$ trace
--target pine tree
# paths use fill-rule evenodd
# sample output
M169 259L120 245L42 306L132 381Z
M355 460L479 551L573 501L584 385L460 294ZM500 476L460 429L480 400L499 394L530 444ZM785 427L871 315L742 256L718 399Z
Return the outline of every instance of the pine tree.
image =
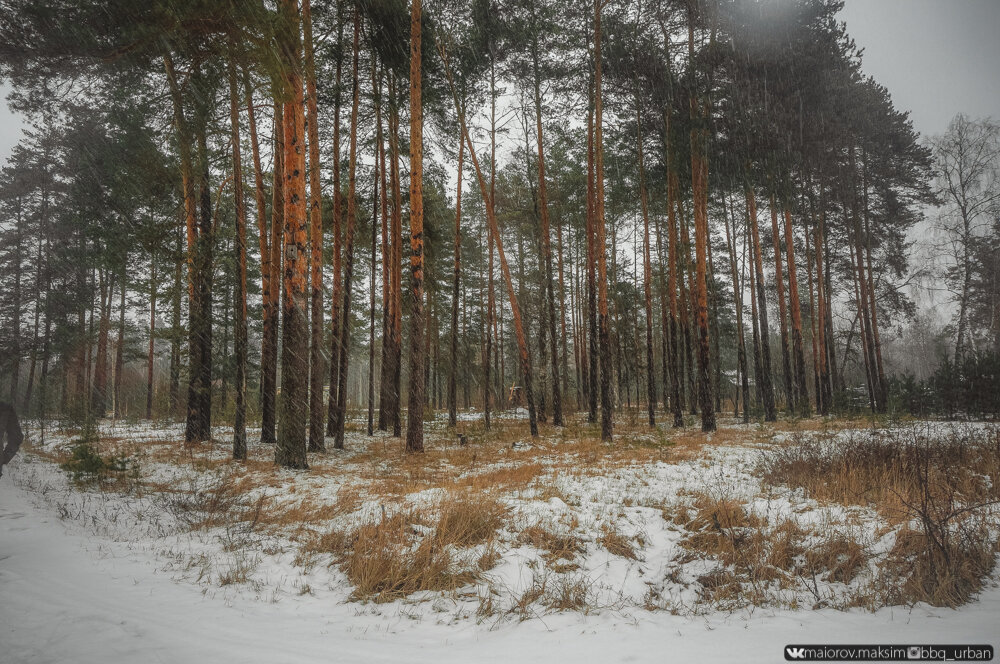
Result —
M279 404L277 444L275 450L275 464L290 468L307 468L306 453L307 448L306 427L308 421L308 363L309 331L307 321L307 278L309 263L307 250L306 197L305 119L301 64L301 40L299 32L299 12L296 0L282 0L280 42L283 70L282 90L283 102L284 198L284 220L283 241L285 258L282 290L282 317L281 388Z
M410 334L411 347L406 446L407 452L422 452L424 444L423 429L423 411L425 400L425 375L426 353L424 345L425 323L424 301L423 188L423 131L421 64L421 24L422 20L421 0L411 0L410 65L410 238L413 299Z

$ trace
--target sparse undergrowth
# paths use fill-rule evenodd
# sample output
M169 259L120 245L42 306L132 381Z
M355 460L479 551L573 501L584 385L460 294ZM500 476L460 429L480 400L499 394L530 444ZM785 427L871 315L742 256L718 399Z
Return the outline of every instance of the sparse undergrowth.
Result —
M101 455L95 441L80 438L71 444L67 456L60 466L78 484L87 485L103 483L111 483L118 487L128 484L130 480L136 480L139 476L138 462L130 456L119 454Z
M998 523L996 507L1000 502L1000 427L953 429L939 435L913 426L903 430L858 432L830 441L798 438L791 444L764 455L758 469L765 482L804 489L811 498L850 505L863 505L877 510L895 529L895 543L881 562L881 604L907 604L919 601L942 606L958 606L972 599L993 569L998 548Z
M311 472L291 475L273 468L270 448L251 445L249 461L229 461L226 443L184 447L169 435L151 435L139 442L129 436L101 437L100 450L50 446L36 451L39 458L60 463L93 464L121 476L122 459L142 457L142 473L135 464L133 487L126 497L119 482L99 481L84 488L118 493L121 500L144 495L170 515L177 528L217 542L223 558L214 562L202 549L186 564L195 578L218 586L253 587L260 594L268 582L257 571L267 557L289 553L302 578L295 583L299 594L312 594L328 565L335 585L344 579L344 596L355 601L407 603L446 598L480 620L527 619L550 611L590 611L640 607L681 613L750 608L755 606L869 608L922 601L953 607L971 600L991 573L996 553L997 519L992 507L1000 492L1000 433L987 427L921 434L913 429L852 430L847 422L812 419L780 422L792 440L772 442L773 430L729 425L711 436L691 431L651 432L639 425L608 447L596 438L596 429L578 423L531 441L519 422L506 431L483 432L467 426L472 443L453 445L448 431L423 455L403 455L398 439L351 436L348 452L310 458Z
M689 533L680 542L686 553L678 561L681 565L707 559L718 561L719 565L698 576L702 597L713 605L729 610L749 606L785 605L798 606L800 597L809 595L814 608L825 606L846 606L858 603L856 595L841 593L839 599L829 588L834 584L847 586L868 566L870 557L864 546L847 533L835 530L822 533L813 528L804 528L788 516L773 520L753 513L739 501L700 494L695 497L692 510L680 510L674 520Z

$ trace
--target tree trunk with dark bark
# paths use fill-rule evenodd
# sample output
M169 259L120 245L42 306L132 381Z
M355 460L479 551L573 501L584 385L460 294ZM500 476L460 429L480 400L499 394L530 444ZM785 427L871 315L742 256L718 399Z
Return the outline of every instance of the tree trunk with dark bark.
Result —
M679 247L676 211L677 207L678 187L676 170L673 161L672 139L669 118L669 110L664 110L664 116L666 165L667 175L668 262L668 282L667 286L670 313L669 328L669 345L671 364L670 378L671 400L671 409L673 413L673 428L680 428L684 426L681 380L682 376L678 303L678 251Z
M230 111L232 146L234 197L236 216L236 262L238 272L236 282L234 308L235 313L234 330L235 377L236 387L233 447L233 459L244 460L247 454L246 427L246 374L247 352L247 307L246 220L246 207L243 188L243 177L240 147L239 116L239 92L235 63L229 61Z
M266 308L268 312L264 318L261 370L261 405L262 423L261 442L265 444L276 444L277 377L279 318L282 308L281 304L282 272L282 255L284 219L285 153L283 146L284 112L281 103L276 101L274 105L273 122L274 129L273 144L272 204L268 263L270 271Z
M344 442L346 418L346 406L350 341L350 313L352 297L352 286L357 208L356 201L357 141L358 130L357 126L360 93L359 70L360 9L355 8L354 17L351 130L349 148L349 171L347 221L342 289L343 303L341 309L340 338L335 440L334 448L344 450Z
M196 261L198 245L197 202L195 194L194 169L192 154L192 134L185 115L182 92L175 73L172 57L165 53L163 60L171 96L174 123L180 160L186 232L186 260L188 268L189 320L188 335L189 357L189 383L185 435L185 443L191 443L199 440L199 424L201 401L198 397L198 382L200 374L201 351L200 324L200 281Z
M261 263L262 297L262 316L263 328L261 358L261 376L260 391L262 410L265 391L264 384L269 335L276 324L274 320L277 310L272 306L271 295L272 282L271 245L266 215L265 195L252 90L248 71L244 69L243 76L248 117L248 127L254 172L255 198L257 213L258 242ZM273 445L273 398L271 404L271 441ZM264 439L265 428L262 421L262 442L269 442ZM275 152L276 159L281 152Z
M740 379L739 388L743 398L743 422L748 424L749 420L748 398L749 386L747 371L747 364L742 304L742 287L737 268L736 253L736 237L731 237L729 219L724 208L723 215L725 225L727 246L730 257L731 276L733 283L734 308L736 313L737 333L737 367ZM732 203L730 202L729 211L732 212ZM723 205L727 201L723 196ZM735 215L733 229L735 233Z
M413 301L410 338L411 343L406 446L407 452L423 452L423 412L425 400L425 358L424 266L423 227L424 220L423 199L423 122L421 68L421 31L422 25L421 0L411 0L410 51L410 238Z
M793 378L789 351L787 317L787 309L781 253L781 237L777 220L778 214L773 194L770 199L770 210L772 233L772 242L774 253L775 275L779 315L779 326L782 357L782 376L786 401L786 411L790 413L795 411L796 393L793 387Z
M108 356L108 341L110 326L110 309L114 286L113 279L102 269L99 274L99 319L96 357L94 362L92 392L91 391L90 411L95 418L103 418L107 407L107 378Z
M447 403L450 427L456 427L457 420L458 324L461 264L461 200L463 175L462 171L464 155L464 139L461 135L458 157L458 168L456 199L456 211L454 233L454 264L450 340L450 366L448 378L447 397Z
M750 231L752 239L756 280L759 332L761 354L761 372L759 376L765 421L776 421L777 417L775 403L772 377L766 300L763 275L763 266L757 216L756 200L752 188L747 187L747 202L750 221Z
M397 437L401 436L401 364L402 300L402 204L399 167L399 120L395 76L390 73L389 84L390 114L389 123L390 179L393 201L391 224L391 265L390 269L391 283L390 292L392 317L390 329L390 359L389 380L390 378L388 417L393 427L393 435Z
M646 346L647 388L647 401L648 421L649 427L655 427L655 410L657 402L656 375L654 360L653 337L652 276L648 203L648 197L646 187L643 148L642 121L637 98L636 105L637 149L640 195L640 203L643 222L643 287L645 310Z
M606 243L603 140L602 74L601 47L601 0L595 0L594 49L595 71L595 125L594 136L596 189L595 194L595 248L597 253L598 273L598 309L601 370L601 439L607 441L612 440L613 426L613 400L611 378L613 373L608 306L608 279L606 259Z
M341 239L342 211L340 168L341 164L340 141L340 134L343 26L344 22L341 15L343 4L338 1L336 67L334 103L333 152L333 259L333 282L330 325L331 330L329 391L328 395L326 436L335 437L338 426L337 417L339 378L340 337L342 326L340 309L342 301Z
M597 316L596 237L595 221L596 193L593 107L592 103L588 118L588 137L587 212L586 226L587 242L587 299L586 303L587 317L586 323L588 334L587 356L590 382L588 400L588 422L593 423L597 421L599 386L599 361Z
M802 333L801 310L797 278L797 267L795 262L794 243L790 211L786 208L784 212L784 224L789 285L789 300L791 312L792 338L792 350L794 365L795 386L798 411L801 416L808 416L810 412L809 396L807 386Z
M115 353L113 389L113 415L116 420L124 417L124 413L121 390L122 376L124 369L124 348L125 326L126 286L124 277L122 277L120 291L118 332Z

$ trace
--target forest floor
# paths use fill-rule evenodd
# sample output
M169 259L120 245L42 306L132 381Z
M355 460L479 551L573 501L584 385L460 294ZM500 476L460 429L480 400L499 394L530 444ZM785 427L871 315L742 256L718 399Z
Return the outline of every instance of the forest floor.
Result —
M790 643L992 643L999 646L1000 578L995 567L1000 541L1000 428L996 424L822 419L783 420L768 426L722 420L719 431L651 429L623 413L610 446L577 414L563 430L542 426L542 437L531 439L521 413L509 412L486 433L474 414L463 413L456 433L441 417L428 426L425 455L404 455L400 439L364 435L362 421L350 421L345 450L310 455L310 471L276 470L270 449L251 438L249 461L233 463L228 429L215 428L213 442L184 447L182 424L102 421L96 438L82 445L79 430L29 427L22 452L0 480L0 662L391 661L656 661L671 658L778 662Z

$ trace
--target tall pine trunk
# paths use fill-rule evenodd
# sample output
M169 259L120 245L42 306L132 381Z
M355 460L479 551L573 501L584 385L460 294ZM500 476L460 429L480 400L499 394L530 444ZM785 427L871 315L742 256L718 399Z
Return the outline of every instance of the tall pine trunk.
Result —
M119 419L125 416L122 402L121 386L124 367L124 350L126 293L125 280L122 276L119 305L119 320L115 356L113 390L113 408L114 418Z
M208 120L205 108L199 108L197 128L198 133L197 137L200 171L199 193L200 197L200 230L198 240L199 281L201 292L199 298L200 309L199 330L201 357L199 366L198 393L200 400L197 422L198 429L197 440L211 440L212 382L212 341L213 329L212 314L214 221L209 176L209 159L207 143Z
M672 146L672 139L669 118L669 110L664 110L665 154L667 177L668 265L669 328L671 410L673 414L673 428L680 428L684 426L682 392L681 384L682 370L680 346L681 342L679 326L678 280L679 274L678 258L679 240L676 214L678 191L677 177Z
M163 57L171 97L174 123L180 160L186 236L186 260L188 268L189 323L188 330L189 364L189 380L185 435L186 444L200 440L198 421L201 402L198 396L198 378L200 374L201 351L200 324L200 281L196 261L198 238L197 212L192 151L192 134L185 114L182 91L176 76L172 56L167 52ZM179 327L179 319L176 320L175 334Z
M391 252L389 241L389 223L387 181L387 164L382 117L382 76L378 74L374 90L375 96L376 140L378 171L380 182L382 287L382 329L381 356L379 382L379 406L378 427L379 431L386 431L389 423L390 359L390 332L392 321L391 307L393 302L390 288Z
M261 368L261 401L262 423L261 443L276 444L276 424L279 317L281 311L282 265L282 239L284 224L285 153L284 148L284 111L281 103L275 100L273 116L273 148L272 199L268 265L270 270L269 285L266 297L263 337Z
M323 390L326 370L323 348L324 339L322 266L323 256L322 203L320 180L320 163L317 96L310 0L302 0L302 15L304 44L309 162L309 207L311 262L310 268L311 296L309 377L309 413L308 446L310 451L325 451L324 431Z
M453 427L457 426L457 414L458 326L461 260L461 203L463 172L464 146L464 138L460 135L460 143L458 156L455 224L454 229L454 264L450 340L450 368L448 377L447 396L447 402L449 421L449 426Z
M827 307L823 265L823 241L825 213L821 208L818 223L815 230L815 239L814 246L816 261L817 310L815 314L817 321L819 356L818 361L820 390L817 397L818 409L822 415L827 415L832 404L832 393L828 365L828 341L826 337L827 326L826 322L827 318L826 311Z
M745 340L743 321L742 287L736 261L736 237L731 237L729 219L724 208L723 213L726 233L727 249L729 253L731 274L733 284L734 308L736 313L737 333L737 365L740 381L738 385L738 391L742 393L743 423L749 423L748 395L749 385L747 371L747 364ZM733 230L735 234L735 217L734 215ZM730 200L729 208L732 213L732 204ZM725 196L722 202L725 206ZM734 411L739 409L738 404Z
M496 309L494 283L494 247L491 228L487 222L488 265L487 288L487 316L484 367L483 403L484 411L484 426L487 431L491 429L491 417L490 413L493 388L491 380L492 366L491 361L495 353L499 355L499 348L495 352L493 344L496 337ZM490 48L490 123L490 200L489 205L493 205L495 199L496 161L496 102L497 96L495 64L496 60L492 42Z
M391 223L391 283L390 290L392 319L390 329L390 387L388 393L390 398L389 417L393 427L393 435L397 437L401 436L401 370L402 366L401 349L402 319L402 203L399 166L399 113L395 74L390 74L389 83L390 116L389 121L390 179L393 201Z
M114 287L113 280L102 268L99 273L99 316L97 349L93 372L93 381L90 411L94 418L103 418L107 407L107 377L108 355L108 341L110 326L110 310Z
M613 369L610 364L612 360L610 336L610 323L608 311L608 280L606 256L606 239L603 141L602 74L601 47L601 0L595 0L594 48L595 70L595 125L594 136L596 189L595 194L595 248L597 253L598 273L598 309L601 368L601 440L611 441L613 432L613 400L611 380Z
M375 278L378 265L377 245L379 210L379 198L381 191L379 187L380 165L378 147L378 141L376 141L374 158L371 233L371 255L369 281L369 342L368 391L367 435L371 437L374 433L375 369L375 324L376 290ZM377 88L376 67L374 57L371 64L373 93Z
M168 411L171 417L177 417L180 406L180 375L181 353L181 317L182 275L184 258L182 231L182 225L178 225L174 250L175 258L173 280L173 287L171 307L171 342L168 391Z
M772 379L767 306L764 286L762 257L757 216L756 201L752 187L748 187L746 192L754 259L756 298L758 309L758 315L761 371L758 377L760 384L761 397L765 415L765 421L776 421L777 417Z
M532 54L534 79L534 100L536 125L538 184L538 202L540 210L541 232L541 245L543 257L543 272L545 305L543 309L547 314L547 320L540 321L540 328L548 327L549 351L551 366L553 422L554 426L563 426L562 401L557 344L551 241L543 140L541 85L537 39L533 44Z
M686 371L687 383L687 396L691 415L697 414L698 398L692 344L692 324L691 319L694 309L694 276L692 272L691 245L683 201L680 196L680 187L677 183L674 200L676 205L680 238L678 260L678 286L680 331L682 336L682 365Z
M592 102L588 117L587 209L586 227L587 243L587 276L586 283L587 337L588 341L587 350L588 371L590 380L588 399L588 422L593 423L597 422L599 387L598 388L599 374L598 326L597 322L596 231L595 226L596 190L593 109Z
M349 148L349 176L345 257L342 287L342 297L340 341L335 438L334 448L344 449L348 371L350 352L350 310L352 298L352 286L357 208L356 204L357 128L360 89L359 76L360 10L355 8L354 16L353 45L351 129Z
M426 353L424 345L425 324L424 315L423 182L423 114L421 94L421 20L421 0L411 0L410 51L410 237L413 300L410 337L411 346L406 445L407 452L423 452L423 411L425 400L425 375Z
M795 262L794 241L790 211L786 208L784 212L784 225L789 286L789 302L791 311L792 343L796 397L799 413L804 416L808 416L810 411L809 396L807 386L802 333L801 310L797 278L797 267Z
M233 448L233 458L239 460L245 459L247 454L246 427L246 375L247 353L247 307L246 220L246 205L244 197L239 124L239 90L235 63L231 59L228 65L230 95L230 116L232 143L234 205L236 213L236 254L237 274L233 309L235 313L234 329L235 381L236 385Z
M154 347L156 327L156 290L157 282L155 253L150 251L150 289L149 293L150 303L150 310L148 340L146 400L145 419L152 419L154 378Z
M341 317L340 309L342 301L342 271L341 267L342 213L340 168L341 164L340 141L340 134L342 63L343 25L342 14L343 2L337 1L337 23L338 31L336 55L336 71L334 101L333 156L333 282L331 313L331 337L329 391L328 397L326 435L335 438L338 426L337 419L338 398L337 391L339 386Z
M775 275L779 315L779 322L782 363L782 375L786 400L786 411L790 413L795 410L796 398L796 393L793 387L793 379L789 349L787 318L788 317L781 254L781 236L777 222L778 213L773 194L770 199L770 210L772 233L772 241L774 253Z
M248 71L244 69L243 73L248 119L248 125L254 173L255 197L257 212L258 241L261 264L262 294L262 314L263 330L261 356L261 398L263 403L264 389L265 364L268 334L275 323L272 319L275 313L271 304L270 294L272 286L271 246L268 234L264 186L259 150L259 144L251 84ZM273 443L273 426L272 424L270 442ZM263 438L264 429L262 426L262 442L266 442ZM273 422L273 404L271 421Z
M811 344L812 348L814 393L818 410L821 410L822 389L820 382L819 355L816 294L814 283L813 263L814 261L810 238L810 231L807 223L804 234L807 272L807 280L809 291L809 301Z
M710 335L708 315L707 258L707 247L709 236L707 213L708 179L707 130L701 126L696 126L691 130L692 153L692 191L694 214L696 261L695 283L692 288L695 294L695 321L697 329L698 353L698 387L703 431L708 432L716 430L716 421L710 374ZM692 95L691 100L692 117L696 115L699 125L707 122L708 110L699 110L698 96Z
M280 43L283 68L284 204L284 260L282 306L283 321L281 363L281 386L275 463L288 468L306 468L308 406L307 402L309 330L307 320L307 297L309 260L306 209L306 169L304 125L305 121L301 66L301 42L299 32L299 14L296 0L282 0L280 7L286 20L282 30Z
M647 386L647 399L648 423L650 427L655 427L655 410L657 401L656 376L654 361L653 336L653 318L652 299L650 234L648 204L645 175L643 148L642 121L639 104L637 97L636 104L637 151L639 176L640 202L643 221L643 286L645 310Z

